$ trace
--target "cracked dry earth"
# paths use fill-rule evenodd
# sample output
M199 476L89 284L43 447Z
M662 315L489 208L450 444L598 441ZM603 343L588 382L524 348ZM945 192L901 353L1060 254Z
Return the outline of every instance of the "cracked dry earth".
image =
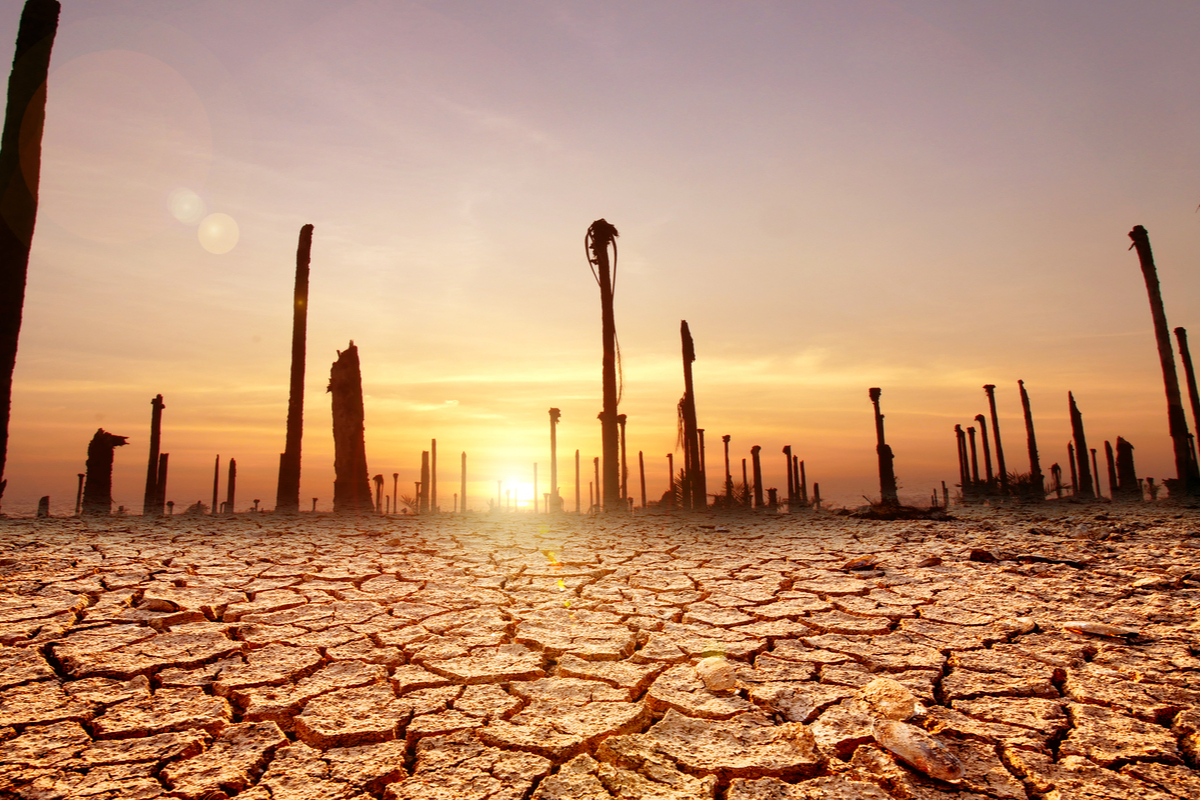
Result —
M1200 514L1162 504L1133 508L1099 505L1031 511L960 511L948 522L861 521L838 516L552 518L524 516L286 520L257 514L228 519L0 520L0 798L308 800L715 798L734 800L937 798L1200 798ZM1103 636L1073 632L1079 621L1115 625L1131 634ZM896 744L888 732L902 734L929 758Z

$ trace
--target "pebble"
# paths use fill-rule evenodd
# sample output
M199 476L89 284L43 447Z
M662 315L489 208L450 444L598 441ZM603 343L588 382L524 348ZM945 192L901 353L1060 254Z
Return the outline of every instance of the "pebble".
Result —
M936 779L951 782L959 781L965 773L964 765L946 746L920 728L901 721L887 719L875 721L871 732L878 744L914 768Z
M722 656L712 656L700 660L695 667L696 672L703 681L707 689L711 691L728 691L736 688L736 679L733 666Z
M917 708L916 698L908 688L891 678L881 677L872 680L861 688L858 693L860 698L882 716L890 720L904 721L914 716Z

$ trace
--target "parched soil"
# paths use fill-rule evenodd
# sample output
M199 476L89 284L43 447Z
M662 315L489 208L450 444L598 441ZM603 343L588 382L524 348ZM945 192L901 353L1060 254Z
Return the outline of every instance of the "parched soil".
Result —
M1049 505L1030 509L953 509L948 521L872 521L833 515L576 517L532 515L343 518L249 514L228 518L0 520L0 798L329 800L690 799L723 800L1009 798L1200 798L1200 511L1164 504Z

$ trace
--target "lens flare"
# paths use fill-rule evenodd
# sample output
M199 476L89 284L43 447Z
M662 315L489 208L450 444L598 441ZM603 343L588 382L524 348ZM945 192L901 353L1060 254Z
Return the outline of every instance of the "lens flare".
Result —
M177 220L188 225L196 225L205 217L207 209L203 199L192 190L184 188L177 188L170 193L167 200L168 210Z
M202 247L209 252L215 254L225 254L235 247L239 239L239 230L236 221L228 215L221 213L213 213L203 219L198 228L198 238Z

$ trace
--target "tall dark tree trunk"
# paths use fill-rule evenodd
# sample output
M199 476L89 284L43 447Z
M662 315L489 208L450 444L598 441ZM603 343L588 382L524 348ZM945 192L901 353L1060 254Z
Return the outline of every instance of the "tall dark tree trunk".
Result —
M225 507L226 514L235 514L236 490L236 480L237 476L236 459L230 458L228 468L226 509Z
M1025 388L1023 381L1019 380L1018 384L1020 389L1025 425L1027 434L1027 445L1030 462L1031 489L1036 499L1040 501L1045 499L1046 494L1043 474L1040 467L1040 463L1029 396Z
M685 387L685 392L681 404L681 414L683 418L684 454L684 472L687 482L682 502L683 507L695 510L705 510L707 502L701 477L702 469L692 370L692 364L696 359L694 344L687 321L683 320L681 324L682 355Z
M761 463L760 456L761 446L756 445L751 448L754 500L754 508L762 508L764 504Z
M1122 437L1118 437L1116 445L1116 458L1118 489L1118 494L1122 500L1143 500L1142 490L1137 477L1133 453L1134 447Z
M980 477L978 465L978 455L975 435L976 429L972 426L968 426L967 431L969 441L970 449L971 471L973 492L978 489L980 482Z
M1184 367L1186 382L1189 394L1189 398L1193 419L1194 430L1200 433L1200 393L1197 388L1197 382L1188 344L1186 330L1182 327L1175 327L1174 332L1180 348L1181 360ZM1194 441L1191 450L1195 456L1195 446Z
M601 291L603 352L602 367L603 408L599 416L602 428L603 482L601 491L603 498L602 506L604 511L615 511L622 507L620 484L618 413L617 346L613 302L615 286L616 248L617 228L600 218L589 227L586 238L589 263L593 265ZM615 252L611 269L608 256L608 248L611 243Z
M304 390L306 362L306 335L312 236L314 225L308 224L301 228L298 242L294 288L292 345L285 450L280 457L276 504L276 513L299 513Z
M988 384L983 387L988 398L992 425L992 434L994 438L998 475L1002 494L1007 495L1009 490L1005 460L1000 435L997 410L994 393L995 385Z
M976 423L978 423L982 446L985 469L985 475L987 490L990 494L993 488L994 476L992 469L991 453L986 421L986 418L981 414L975 416Z
M216 514L220 511L218 503L220 470L220 458L219 453L215 458L213 483L212 490L212 504L210 510L210 514Z
M1164 387L1167 400L1169 433L1172 439L1176 470L1176 485L1182 494L1192 495L1200 493L1200 476L1191 462L1188 444L1188 432L1160 288L1147 231L1139 224L1129 234L1136 249L1149 297L1160 363L1164 379Z
M786 464L787 500L790 512L794 510L797 500L794 494L795 479L794 476L794 465L790 444L783 447L782 451L785 456Z
M1068 458L1071 475L1071 481L1072 495L1079 495L1079 477L1076 452L1074 444L1069 442L1067 446L1068 452Z
M1118 499L1119 494L1117 472L1115 465L1114 451L1110 441L1105 441L1106 464L1107 468L1110 497L1114 500ZM1097 482L1100 480L1097 475Z
M6 115L0 142L0 499L8 482L5 475L12 392L12 383L22 317L30 250L37 215L42 135L44 126L47 78L52 46L56 34L60 8L58 0L28 0L21 15L8 88Z
M899 506L898 489L894 469L894 457L890 446L886 444L884 432L884 416L881 412L879 401L881 394L881 388L870 388L869 395L874 409L881 491L881 503L886 506Z
M161 426L162 412L165 407L162 395L158 394L151 402L152 412L149 453L142 514L146 516L158 516L162 514L161 504L156 508L158 493L157 482L159 467L159 457L161 441Z
M1069 391L1069 400L1070 412L1077 464L1079 485L1076 494L1086 498L1094 498L1095 494L1090 465L1088 461L1088 448L1082 418L1072 394Z
M111 515L112 497L112 473L115 447L126 445L128 437L113 435L99 428L88 445L86 465L85 482L83 489L81 514L86 515Z
M352 340L347 349L338 353L338 358L332 365L328 391L332 394L332 410L335 457L334 513L370 513L373 507L365 451L365 418L360 363L357 349Z
M960 424L956 424L954 430L956 438L956 448L959 462L960 482L964 502L968 500L971 494L970 477L966 441L966 436Z
M155 514L162 515L166 513L166 491L168 472L169 454L165 453L160 453L156 481Z

